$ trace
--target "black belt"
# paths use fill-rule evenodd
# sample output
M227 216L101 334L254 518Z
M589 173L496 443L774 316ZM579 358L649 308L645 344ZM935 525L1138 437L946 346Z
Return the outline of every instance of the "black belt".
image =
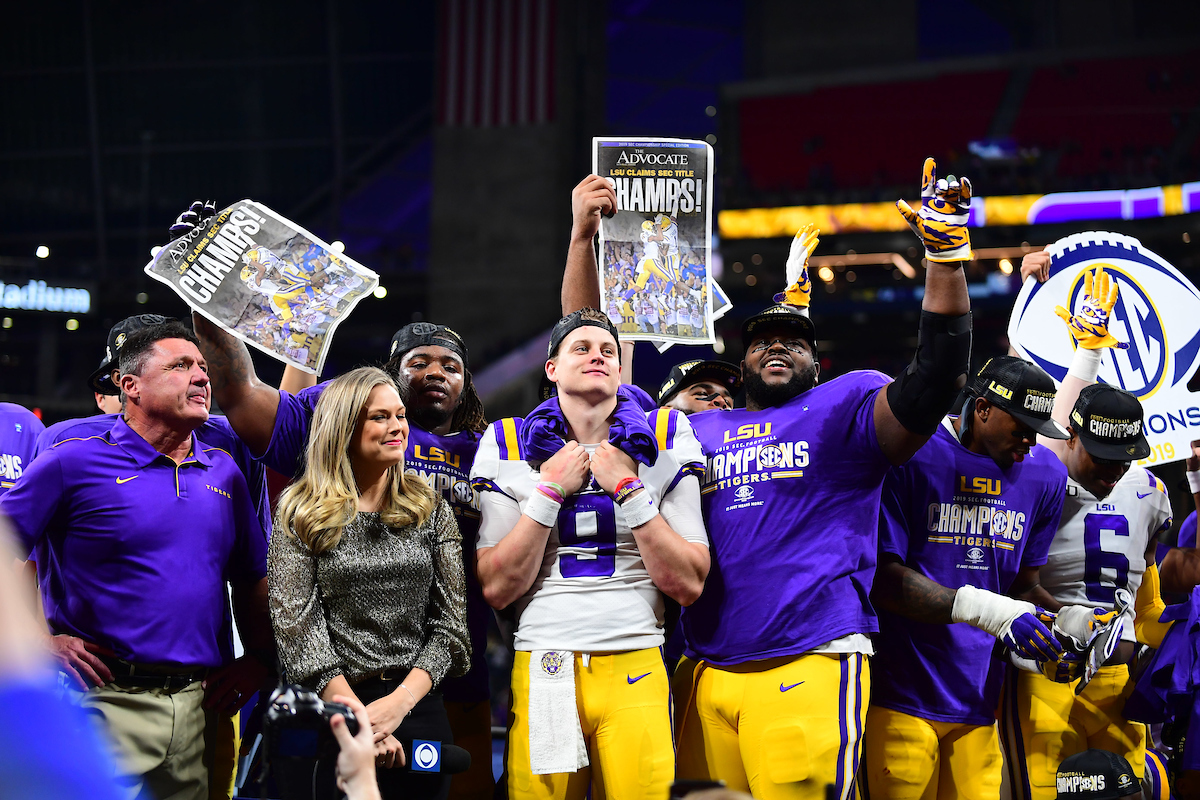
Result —
M98 654L97 656L113 674L113 683L120 685L140 688L181 689L206 678L211 671L207 668L200 668L190 671L176 671L169 667L142 665Z

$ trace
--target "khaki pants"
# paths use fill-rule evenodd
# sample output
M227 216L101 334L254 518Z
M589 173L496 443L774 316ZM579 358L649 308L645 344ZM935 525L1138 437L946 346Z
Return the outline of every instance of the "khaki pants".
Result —
M158 800L209 800L209 769L214 750L218 714L202 709L204 694L200 682L179 690L139 689L110 685L89 690L81 699L84 708L99 715L104 721L106 732L113 745L116 763L128 787L130 797L152 797Z

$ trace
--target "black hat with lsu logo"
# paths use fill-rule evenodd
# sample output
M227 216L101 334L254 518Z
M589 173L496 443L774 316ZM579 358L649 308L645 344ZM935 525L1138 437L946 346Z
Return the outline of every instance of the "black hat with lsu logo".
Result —
M441 346L455 353L461 359L464 369L469 369L466 346L460 335L449 327L428 322L416 322L405 326L394 334L391 341L388 357L390 359L398 355L402 356L410 350L424 346Z
M1064 758L1058 768L1056 778L1057 800L1111 800L1132 795L1142 790L1140 782L1134 774L1129 763L1124 757L1106 750L1091 749Z
M1050 417L1056 393L1054 382L1047 373L1031 362L1012 356L999 356L988 360L975 376L968 394L972 397L985 399L1041 435L1055 439L1070 439L1070 433Z
M675 394L701 381L708 381L726 387L732 396L742 388L741 372L739 367L727 362L715 360L692 360L674 366L658 392L657 403L661 406L667 403Z
M168 317L155 314L141 314L132 316L120 321L111 328L108 335L105 358L97 369L88 377L88 385L96 393L113 396L120 395L120 388L111 381L111 372L118 368L119 350L129 335L148 327L166 322Z
M815 357L817 350L815 326L811 319L797 306L781 303L767 307L762 311L747 318L742 325L742 338L743 348L748 351L756 332L768 327L793 327L799 335L809 343Z
M1152 451L1144 433L1144 412L1141 404L1134 395L1117 387L1097 382L1082 389L1070 416L1071 425L1089 455L1106 460L1127 462L1147 457Z

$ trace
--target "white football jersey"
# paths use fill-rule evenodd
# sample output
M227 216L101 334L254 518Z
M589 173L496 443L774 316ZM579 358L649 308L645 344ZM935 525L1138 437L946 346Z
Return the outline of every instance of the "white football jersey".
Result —
M678 225L673 221L666 219L667 224L664 226L660 220L659 225L661 231L663 247L668 255L677 255L679 251L678 242Z
M1048 562L1040 568L1040 584L1062 604L1113 608L1115 589L1124 587L1136 598L1146 566L1145 553L1152 537L1171 526L1171 507L1165 484L1146 469L1134 466L1130 468L1108 497L1101 501L1073 480L1068 479L1061 521L1048 554ZM1122 639L1135 641L1131 608Z
M640 238L643 244L643 259L657 260L659 257L659 240L650 238L653 232L649 231L642 231Z
M549 537L540 572L528 592L515 603L518 623L514 645L517 650L553 649L580 652L626 651L660 646L663 642L663 597L649 576L621 508L595 484L567 498ZM472 469L472 483L477 490L499 492L523 508L539 482L539 475L521 456L519 445L522 420L509 418L492 424L481 440ZM638 475L657 504L685 477L703 474L704 456L685 415L675 410L657 409L646 414L658 441L659 455L653 467L639 466ZM477 548L496 546L505 534L488 533L486 502ZM708 546L708 539L702 528L698 531L676 531L686 539Z

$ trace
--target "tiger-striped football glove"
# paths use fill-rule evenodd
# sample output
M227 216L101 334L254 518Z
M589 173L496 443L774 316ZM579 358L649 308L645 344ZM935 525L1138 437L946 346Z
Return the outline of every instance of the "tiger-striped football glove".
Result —
M1062 306L1056 306L1055 313L1066 323L1071 334L1080 348L1087 350L1097 350L1105 348L1127 349L1129 344L1119 341L1111 335L1108 329L1109 320L1119 294L1116 281L1111 279L1101 266L1094 271L1085 273L1083 297L1079 313L1072 315L1070 311Z
M1075 681L1083 672L1086 663L1084 658L1078 654L1069 651L1065 651L1056 659L1038 662L1041 673L1050 680L1059 683L1070 683Z
M972 255L967 224L971 202L972 188L969 179L950 176L946 179L937 180L935 160L931 157L925 160L922 181L922 203L920 212L915 212L903 199L896 201L897 208L923 243L927 261L943 263L969 261Z
M802 308L808 308L811 302L812 286L808 268L808 261L818 242L819 230L811 224L806 224L797 233L792 242L786 265L786 273L787 287L784 292L774 295L773 300L778 303L784 303Z

